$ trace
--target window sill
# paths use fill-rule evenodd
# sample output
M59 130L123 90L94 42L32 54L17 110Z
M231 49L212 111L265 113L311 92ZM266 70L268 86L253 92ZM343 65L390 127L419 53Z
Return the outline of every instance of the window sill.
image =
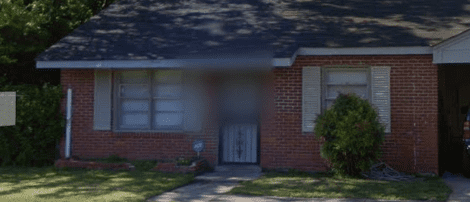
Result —
M122 130L113 130L113 132L118 133L183 133L186 131L180 130L137 130L126 129Z
M199 134L203 131L199 131L193 132L193 131L175 130L113 130L112 132L117 134L128 133L144 133L149 134L153 133L170 134L185 134L190 135L195 134Z

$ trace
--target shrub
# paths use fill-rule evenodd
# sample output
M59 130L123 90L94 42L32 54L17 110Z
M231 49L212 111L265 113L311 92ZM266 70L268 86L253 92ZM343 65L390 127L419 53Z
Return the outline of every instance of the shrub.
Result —
M323 138L325 141L321 148L321 157L328 159L331 164L333 171L341 175L359 176L360 172L369 169L372 163L382 155L380 147L383 141L385 128L379 123L377 114L373 107L367 101L360 98L354 94L340 94L335 101L332 107L326 111L323 115L319 115L315 121L316 125L314 130L316 138Z
M8 126L0 127L0 164L3 166L9 165L18 166L46 166L53 165L56 155L56 145L63 134L65 121L60 112L60 100L63 95L61 86L51 86L46 83L42 86L37 86L25 84L17 85L11 85L5 77L0 77L0 92L15 91L17 95L16 102L16 122L14 126Z

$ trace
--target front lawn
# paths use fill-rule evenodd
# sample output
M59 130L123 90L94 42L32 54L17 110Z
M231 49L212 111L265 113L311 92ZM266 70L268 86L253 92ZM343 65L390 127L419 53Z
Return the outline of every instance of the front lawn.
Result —
M134 171L116 171L94 170L68 169L57 169L53 167L39 168L2 167L0 170L0 201L105 201L137 201L141 202L151 197L191 182L195 179L193 174L167 174L151 171L145 171L137 169Z
M432 200L445 201L452 191L440 177L420 177L424 181L406 182L397 182L370 180L354 178L337 177L330 173L320 173L312 174L300 172L281 173L271 172L254 181L241 182L240 187L236 187L229 192L231 194L254 195L263 195L285 197L322 198L363 198L374 199L397 200Z

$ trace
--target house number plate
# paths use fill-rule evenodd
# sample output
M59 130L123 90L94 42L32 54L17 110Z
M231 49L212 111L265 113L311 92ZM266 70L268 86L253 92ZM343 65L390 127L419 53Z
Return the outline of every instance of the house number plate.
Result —
M194 141L192 145L193 149L195 152L199 152L203 151L203 150L205 146L204 141L199 139L198 139Z

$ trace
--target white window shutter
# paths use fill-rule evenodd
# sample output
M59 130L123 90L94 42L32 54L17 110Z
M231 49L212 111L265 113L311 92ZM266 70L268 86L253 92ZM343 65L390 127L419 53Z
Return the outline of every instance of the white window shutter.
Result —
M202 83L197 81L197 76L190 76L190 73L187 74L183 73L183 81L184 85L183 89L184 109L184 116L183 125L184 131L191 132L199 132L202 130L202 126L204 118L204 101L205 97Z
M94 117L93 130L111 130L111 91L112 87L111 80L111 70L101 70L95 69L94 98Z
M372 96L371 101L372 105L376 107L380 122L385 126L385 132L390 134L391 130L391 115L390 92L390 67L371 67L371 86Z
M314 121L321 112L321 67L304 67L302 71L302 132L313 132L315 125Z

